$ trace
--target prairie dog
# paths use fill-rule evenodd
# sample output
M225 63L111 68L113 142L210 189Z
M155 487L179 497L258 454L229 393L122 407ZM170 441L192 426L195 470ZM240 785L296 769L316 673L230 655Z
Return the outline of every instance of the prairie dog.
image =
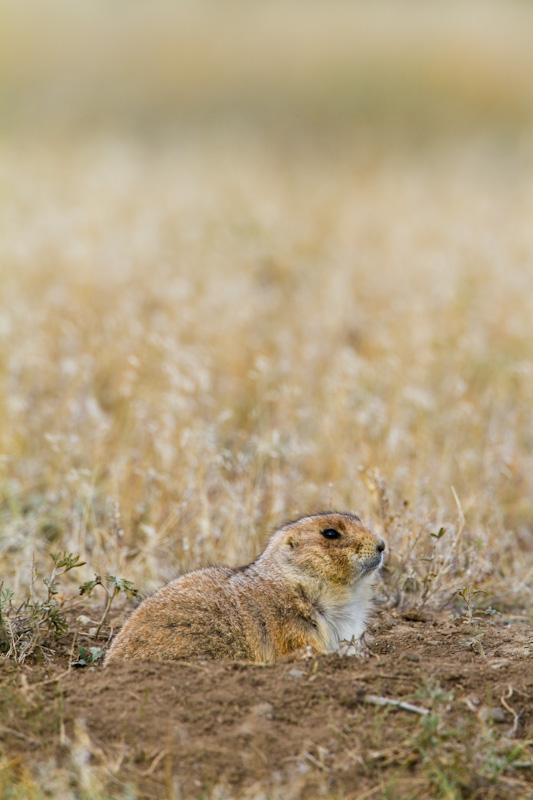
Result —
M377 569L381 566L385 545L382 539L367 529L357 516L345 513L327 512L302 518L284 525L274 533L262 554L250 564L237 568L214 566L190 572L174 580L143 601L126 623L111 645L105 664L118 659L153 660L241 660L255 662L270 662L307 646L319 654L347 649L346 642L355 642L363 632Z

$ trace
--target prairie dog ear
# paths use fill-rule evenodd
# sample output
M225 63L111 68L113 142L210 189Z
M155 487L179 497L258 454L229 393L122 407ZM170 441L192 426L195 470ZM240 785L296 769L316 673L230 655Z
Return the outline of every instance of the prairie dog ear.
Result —
M287 538L287 545L288 545L290 549L294 549L298 547L300 542L296 534L294 533L290 533Z

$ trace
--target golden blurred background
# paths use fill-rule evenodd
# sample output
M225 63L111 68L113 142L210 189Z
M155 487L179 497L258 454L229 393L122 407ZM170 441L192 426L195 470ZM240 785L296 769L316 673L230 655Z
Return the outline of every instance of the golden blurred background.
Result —
M390 550L387 596L402 602L448 602L465 585L479 585L511 604L530 600L533 544L531 481L533 465L531 321L533 317L533 6L516 2L242 3L38 2L19 0L2 10L2 225L0 275L0 548L7 581L21 591L57 548L80 553L90 569L123 574L144 589L160 584L171 565L189 569L213 558L240 564L257 553L269 531L285 518L330 506L357 511L386 536Z
M148 137L191 123L207 126L221 120L266 126L313 140L325 131L345 134L347 129L370 128L393 140L400 133L411 141L451 132L491 131L508 135L531 126L533 111L533 9L525 2L276 2L272 3L112 2L33 2L27 0L4 7L2 24L4 127L9 131L88 133L95 130L122 130Z

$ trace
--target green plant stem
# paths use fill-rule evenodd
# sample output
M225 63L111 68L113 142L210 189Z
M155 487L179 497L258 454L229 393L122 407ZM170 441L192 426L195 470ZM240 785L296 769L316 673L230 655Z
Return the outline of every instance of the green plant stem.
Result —
M113 592L109 592L106 587L102 584L101 584L106 591L108 596L104 613L96 631L95 638L99 638L98 637L102 628L105 623L114 598L118 592L117 592L116 588Z

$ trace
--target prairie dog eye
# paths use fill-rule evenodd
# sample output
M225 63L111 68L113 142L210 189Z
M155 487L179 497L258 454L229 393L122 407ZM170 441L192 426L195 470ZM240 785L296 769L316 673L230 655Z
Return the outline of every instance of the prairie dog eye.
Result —
M321 530L321 534L324 538L329 539L336 539L341 538L341 534L336 530L331 528L329 528L322 531Z

